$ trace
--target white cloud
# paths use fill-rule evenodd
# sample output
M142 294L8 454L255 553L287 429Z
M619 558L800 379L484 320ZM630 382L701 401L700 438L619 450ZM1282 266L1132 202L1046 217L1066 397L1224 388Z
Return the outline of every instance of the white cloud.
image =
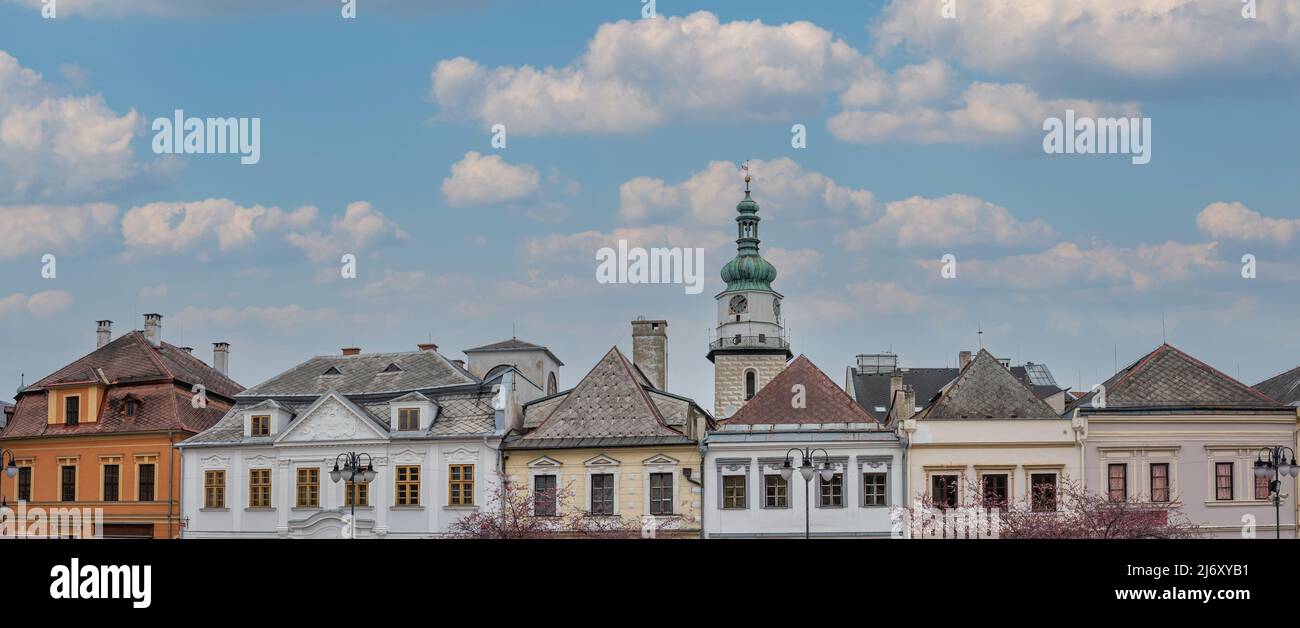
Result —
M821 106L828 92L841 89L868 63L859 52L821 27L805 21L771 26L758 21L721 23L715 15L701 11L685 17L667 16L602 24L579 59L563 67L502 66L490 70L465 57L441 61L432 72L430 96L446 115L470 118L487 124L504 123L511 133L532 134L559 132L634 132L686 116L719 119L783 119Z
M154 298L164 298L168 296L170 291L168 284L163 283L155 286L145 286L140 291L140 296L147 299Z
M680 215L683 209L690 221L703 225L718 226L735 222L736 205L743 197L742 173L739 166L727 161L711 161L705 169L678 183L668 183L658 178L638 177L620 185L620 216L629 222ZM816 220L832 216L841 216L859 219L873 217L878 210L875 196L871 191L840 185L826 175L805 169L788 157L769 161L751 161L754 197L760 203L760 216L780 216L789 211L787 219Z
M320 9L321 3L316 0L149 0L57 0L58 17L75 15L93 18L119 18L137 15L145 15L168 18L186 18L237 13L265 12L274 10L299 8ZM418 12L469 9L486 5L492 0L361 0L361 11L379 9L403 12ZM39 11L47 0L0 0L4 2L22 5Z
M1063 117L1068 109L1073 109L1078 117L1137 116L1141 108L1135 103L1111 103L1069 99L1043 99L1037 93L1023 85L974 82L952 103L916 104L876 109L853 109L844 111L830 118L826 124L832 135L839 140L860 143L880 143L890 141L902 141L926 144L939 143L981 143L1025 141L1035 135L1041 136L1044 120L1049 117ZM929 90L928 95L940 94L939 90Z
M0 318L13 313L24 313L37 317L47 317L63 311L73 302L73 298L69 293L59 290L48 290L28 295L21 293L14 293L4 297L0 297Z
M230 200L214 198L196 202L157 202L132 208L127 211L122 221L122 231L128 251L135 253L173 253L187 251L214 237L221 251L243 248L253 243L259 231L306 227L316 219L317 209L311 206L301 207L291 212L285 212L276 207L242 206Z
M507 162L498 155L482 155L474 150L466 153L463 159L452 166L451 175L442 182L441 191L446 202L453 207L493 204L524 199L537 194L540 184L540 172L530 164L514 165Z
M666 247L703 248L707 251L719 249L731 242L726 233L717 231L705 231L674 226L654 225L653 226L616 228L608 232L593 230L574 233L553 234L528 240L524 247L525 256L533 262L552 261L577 261L590 262L594 273L596 265L596 252L603 247L617 247L619 240L626 240L629 247Z
M1221 90L1222 79L1275 81L1300 75L1300 0L1281 0L1257 2L1257 19L1242 19L1242 2L1207 2L1203 0L985 0L975 3L958 2L959 19L939 19L934 3L894 0L885 8L873 31L881 52L899 45L919 55L935 54L977 71L1016 74L1035 84L1072 85L1095 83L1130 86L1175 85L1182 89Z
M800 298L799 316L807 323L827 324L860 319L864 316L914 315L929 312L939 313L938 303L936 299L916 292L894 282L863 281L847 285L843 291L835 294L819 293Z
M914 197L886 204L884 215L875 223L845 231L836 236L836 241L850 250L863 250L872 241L892 240L899 246L944 246L980 244L1002 246L1026 244L1044 244L1054 236L1052 230L1042 219L1024 222L1017 219L1004 207L968 195L954 194L937 198Z
M61 96L39 74L21 66L14 57L0 49L0 196L49 199L93 194L124 184L147 170L135 160L131 144L141 118L134 110L120 116L108 107L101 96Z
M270 327L283 331L288 331L331 326L340 324L344 322L338 311L331 307L312 309L293 304L284 306L249 306L238 308L229 306L213 308L189 306L176 314L176 319L187 329L212 327L235 328L252 324Z
M1082 284L1124 286L1140 291L1151 289L1157 282L1176 283L1224 269L1224 262L1216 257L1217 243L1186 244L1168 240L1162 244L1143 244L1129 248L1105 246L1082 247L1072 242L1060 243L1042 252L1011 256L995 260L957 260L957 280L972 280L986 286L1001 286L1019 289L1069 289L1078 287ZM920 262L937 277L940 263L933 261Z
M409 237L400 227L368 202L358 201L348 204L344 216L333 218L328 232L318 230L305 233L295 232L289 234L286 239L293 245L303 249L313 261L336 260L344 253L358 254L374 243L385 240L403 240Z
M1300 231L1300 219L1291 219L1266 217L1238 202L1216 202L1208 205L1197 215L1196 222L1199 229L1211 237L1218 239L1244 241L1269 241L1285 245Z
M102 202L76 206L50 206L42 205L0 206L0 260L35 252L58 252L74 246L79 247L87 242L93 237L109 230L117 214L116 207Z

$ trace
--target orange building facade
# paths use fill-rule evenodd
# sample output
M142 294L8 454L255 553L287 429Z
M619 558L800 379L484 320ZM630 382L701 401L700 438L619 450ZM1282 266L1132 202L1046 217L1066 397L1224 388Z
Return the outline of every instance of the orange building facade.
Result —
M175 444L207 428L223 416L242 387L225 375L229 345L214 343L214 368L193 356L191 349L161 342L161 315L146 315L145 331L133 331L112 340L110 321L100 321L96 350L18 392L12 416L0 432L3 464L17 466L15 475L0 474L0 498L20 515L27 513L28 520L78 508L87 516L102 515L102 526L94 532L108 538L177 538L180 531L181 456Z

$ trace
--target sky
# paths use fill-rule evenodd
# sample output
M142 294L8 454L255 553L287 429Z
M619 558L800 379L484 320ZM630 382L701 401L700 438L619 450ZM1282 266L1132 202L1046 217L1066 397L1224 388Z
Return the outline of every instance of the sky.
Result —
M356 18L343 18L343 0L55 0L53 19L41 17L51 0L0 0L0 398L94 349L95 320L112 319L116 334L141 327L144 312L163 313L163 338L210 360L212 341L231 342L231 376L249 387L306 359L356 345L367 351L407 351L431 339L445 355L513 336L550 347L566 364L559 385L571 386L614 344L630 354L630 321L639 316L669 320L667 388L712 408L711 364L706 359L722 265L735 254L735 205L743 196L740 164L749 159L764 254L776 267L790 344L839 382L856 354L893 350L903 367L954 366L959 351L985 347L1002 358L1048 364L1063 387L1088 388L1165 341L1250 384L1300 364L1300 335L1295 333L1299 258L1300 0L1261 2L1169 0L949 0L849 2L654 2L639 1L355 0ZM623 239L631 246L704 248L705 290L689 295L682 286L597 283L596 251ZM260 161L248 165L232 154L158 154L152 123L179 110L187 116L260 120ZM1061 154L1044 151L1044 123L1071 110L1079 117L1150 119L1149 164L1134 164L1130 154ZM355 278L340 273L345 253L356 258ZM1254 278L1243 277L1245 255L1254 256ZM492 143L497 124L504 125L505 147Z

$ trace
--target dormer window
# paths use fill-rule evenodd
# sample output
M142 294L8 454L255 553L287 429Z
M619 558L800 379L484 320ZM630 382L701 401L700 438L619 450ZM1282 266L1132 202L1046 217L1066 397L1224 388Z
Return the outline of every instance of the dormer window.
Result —
M325 371L322 375L327 376L333 376L342 375L341 371L335 366L331 366L330 368Z
M400 408L398 411L398 431L416 431L420 429L420 408Z
M133 418L138 414L139 401L132 399L125 400L125 413L128 418Z
M395 363L391 363L384 369L383 369L382 373L396 373L404 370Z
M270 415L255 415L250 418L250 435L255 437L262 436L269 436L271 419Z
M65 421L66 425L74 426L79 424L80 414L80 396L69 396L65 398Z

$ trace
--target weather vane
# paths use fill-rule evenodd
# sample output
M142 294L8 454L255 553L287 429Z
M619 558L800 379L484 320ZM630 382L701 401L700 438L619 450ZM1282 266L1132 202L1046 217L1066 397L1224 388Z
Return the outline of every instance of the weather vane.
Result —
M745 160L742 164L741 168L744 173L744 181L746 185L745 191L748 192L750 191L749 184L751 180L750 169L750 160Z

